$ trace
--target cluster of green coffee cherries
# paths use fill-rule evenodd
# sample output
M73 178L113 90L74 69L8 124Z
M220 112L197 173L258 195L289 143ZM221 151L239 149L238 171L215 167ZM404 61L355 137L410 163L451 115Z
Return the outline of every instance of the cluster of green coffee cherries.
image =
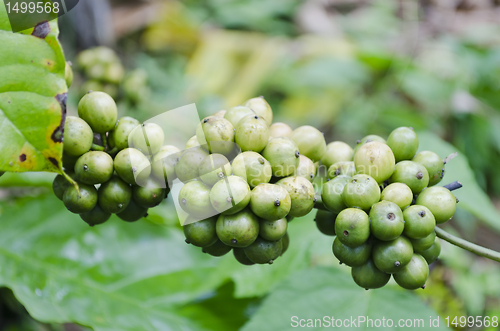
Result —
M78 68L84 77L84 83L80 86L81 96L90 90L105 92L114 98L123 97L127 100L133 103L137 103L147 98L150 94L150 90L147 84L147 75L142 69L136 69L127 73L119 57L113 49L105 46L100 46L93 48L84 50L78 54L77 60Z
M372 135L363 138L354 149L342 142L334 142L329 144L321 161L328 168L327 181L323 186L321 196L325 210L319 210L315 221L321 232L336 237L333 243L333 253L342 264L352 267L351 273L354 280L359 286L368 289L379 288L387 284L392 275L397 284L406 289L424 288L429 272L429 265L437 259L441 250L440 242L434 231L436 224L441 224L451 219L455 212L458 200L446 187L436 186L444 176L444 163L442 158L432 151L417 152L419 144L417 135L412 128L401 127L394 130L386 140L378 136Z
M117 118L117 107L115 101L107 93L90 91L80 101L78 107L78 117L67 115L64 128L63 166L66 173L78 183L78 189L74 186L62 175L57 175L53 183L53 190L56 196L63 201L69 211L80 215L83 220L92 226L106 222L113 213L126 222L137 221L146 215L148 209L159 204L168 195L168 188L155 178L164 179L160 164L150 164L151 156L159 151L165 134L157 124L141 124L135 118L127 117ZM145 132L147 132L151 146L146 140ZM156 178L154 174L162 174Z

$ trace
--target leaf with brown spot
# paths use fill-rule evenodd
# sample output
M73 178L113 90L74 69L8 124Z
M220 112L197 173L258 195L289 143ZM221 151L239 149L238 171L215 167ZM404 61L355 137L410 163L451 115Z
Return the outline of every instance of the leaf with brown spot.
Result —
M63 132L66 110L66 98L67 88L65 80L65 60L62 48L57 38L59 33L56 20L39 24L34 28L17 33L12 32L7 24L0 24L0 94L0 170L14 172L42 171L62 173L62 144ZM5 7L0 0L0 22L6 19Z

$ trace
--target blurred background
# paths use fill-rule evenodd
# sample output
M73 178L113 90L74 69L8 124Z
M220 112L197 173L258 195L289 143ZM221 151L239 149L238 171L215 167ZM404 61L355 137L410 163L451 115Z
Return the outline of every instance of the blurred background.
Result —
M75 113L78 100L88 90L103 90L114 96L118 103L120 114L133 116L142 121L171 109L194 103L202 117L235 106L254 96L263 95L274 109L275 121L287 122L292 128L307 124L315 126L325 133L328 142L342 140L354 146L357 140L368 134L386 136L397 126L410 126L427 137L436 137L436 145L449 143L467 159L471 170L471 181L487 194L497 209L493 212L461 208L454 219L452 231L469 240L500 251L500 219L496 219L500 201L500 1L496 0L304 0L191 0L177 1L155 0L86 0L60 19L61 38L68 62L72 61L75 79L69 93L69 112ZM500 266L446 245L442 259L432 270L427 290L415 293L440 316L500 316ZM48 194L53 176L42 174L17 175L8 173L0 184L0 195L5 211L24 199L41 199ZM7 288L0 290L0 330L81 330L85 328L73 324L41 323L32 319ZM225 283L212 294L211 299L223 298L243 305L229 329L237 329L249 321L266 292L233 299L233 283ZM177 222L167 215L172 206L167 203L150 216L150 222L174 228ZM327 245L315 259L309 259L307 265L336 265ZM110 47L114 52L103 51L102 60L87 61L85 51L98 46ZM224 311L211 311L211 316L224 316ZM458 178L447 175L444 185Z

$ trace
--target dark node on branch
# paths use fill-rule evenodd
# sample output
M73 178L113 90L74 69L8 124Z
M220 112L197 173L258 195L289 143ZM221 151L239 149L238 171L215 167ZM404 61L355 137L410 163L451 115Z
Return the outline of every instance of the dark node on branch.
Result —
M49 23L46 21L45 21L38 23L34 28L32 34L32 35L41 39L45 39L48 34L50 33L51 29Z
M458 181L454 181L456 182L453 182L442 187L446 188L451 191L461 188L463 185Z
M22 162L26 161L27 157L26 154L21 154L19 157L20 162Z

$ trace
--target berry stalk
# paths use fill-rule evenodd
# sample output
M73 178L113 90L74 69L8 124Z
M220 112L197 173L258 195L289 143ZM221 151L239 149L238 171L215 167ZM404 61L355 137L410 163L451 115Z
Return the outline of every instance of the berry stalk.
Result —
M442 239L456 246L466 250L475 254L495 261L500 262L500 252L495 251L475 244L461 238L455 236L449 233L438 227L436 227L435 230L437 236Z

